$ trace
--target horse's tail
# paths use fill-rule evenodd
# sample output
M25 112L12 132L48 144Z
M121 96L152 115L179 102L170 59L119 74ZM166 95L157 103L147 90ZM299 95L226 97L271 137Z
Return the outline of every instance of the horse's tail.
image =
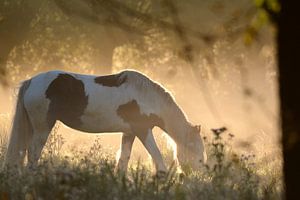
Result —
M32 135L33 130L29 119L28 114L24 105L24 95L26 91L30 85L31 79L30 79L23 82L19 90L16 105L12 126L7 152L5 160L5 165L14 166L14 165L19 166L23 165L25 154L26 156L26 151L28 147L28 144Z

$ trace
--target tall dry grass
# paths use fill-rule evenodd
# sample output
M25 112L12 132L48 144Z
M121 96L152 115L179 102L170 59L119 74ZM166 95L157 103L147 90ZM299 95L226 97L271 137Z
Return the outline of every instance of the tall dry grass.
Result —
M204 165L201 171L193 171L187 166L183 166L185 175L177 174L170 161L168 162L169 170L165 177L158 177L152 174L151 167L144 165L138 161L131 165L127 175L113 173L115 162L112 156L105 154L98 138L89 150L77 152L74 148L72 156L66 156L61 150L64 143L57 126L52 133L44 150L38 168L32 170L21 169L15 170L4 167L0 171L0 195L1 199L111 199L282 199L283 190L281 168L277 165L270 169L268 163L264 163L253 155L241 155L235 152L231 145L231 140L234 140L233 136L224 129L212 130L213 139L205 139L205 144L208 151L208 163ZM5 152L7 139L1 138L0 149L0 164L2 164ZM165 157L168 157L171 152L164 152ZM2 133L8 130L1 128Z

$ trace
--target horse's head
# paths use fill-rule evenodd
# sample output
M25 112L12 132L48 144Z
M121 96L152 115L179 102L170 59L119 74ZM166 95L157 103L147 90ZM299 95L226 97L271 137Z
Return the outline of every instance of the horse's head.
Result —
M177 157L180 164L181 165L186 165L191 166L194 170L199 169L206 161L207 157L203 141L200 135L201 127L199 126L191 126L193 125L189 126L185 135L184 136L183 141L177 144Z

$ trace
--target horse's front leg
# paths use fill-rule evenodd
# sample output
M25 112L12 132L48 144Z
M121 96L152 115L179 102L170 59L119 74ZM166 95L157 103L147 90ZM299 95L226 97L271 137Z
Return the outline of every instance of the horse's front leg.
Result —
M149 129L143 133L139 135L137 135L151 156L154 163L155 164L156 172L159 175L161 173L165 174L167 170L166 166L165 165L161 154L159 149L158 148L156 143L151 129Z
M122 138L120 150L118 159L117 161L116 172L126 172L128 167L128 163L130 158L132 147L135 137L134 135L127 134L123 133Z

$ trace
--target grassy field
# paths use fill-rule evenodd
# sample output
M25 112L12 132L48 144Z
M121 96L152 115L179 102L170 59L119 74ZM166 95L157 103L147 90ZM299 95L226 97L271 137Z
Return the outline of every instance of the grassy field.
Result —
M242 155L235 153L229 142L234 139L230 134L225 131L221 133L217 131L213 132L214 137L205 140L209 160L202 170L198 171L191 171L188 166L182 166L186 175L181 175L175 172L170 161L168 163L170 169L165 177L158 177L152 174L151 166L142 164L138 161L132 164L126 176L114 173L114 168L115 162L113 156L104 153L98 139L87 152L77 152L74 149L74 155L70 156L66 156L61 150L63 143L58 131L54 130L48 141L38 168L34 170L1 168L0 173L0 200L15 199L23 199L27 200L42 199L125 199L213 199L282 199L283 191L281 164L280 158L273 158L273 165L254 155ZM0 153L0 165L2 166L5 154L7 142L6 132L7 128L1 126ZM170 152L164 152L165 160L170 160Z

